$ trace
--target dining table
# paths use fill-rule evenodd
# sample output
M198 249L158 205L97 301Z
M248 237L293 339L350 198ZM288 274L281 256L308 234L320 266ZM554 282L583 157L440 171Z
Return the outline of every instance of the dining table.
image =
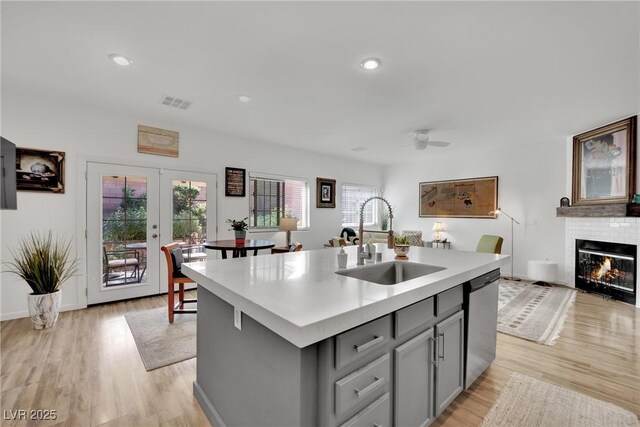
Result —
M221 251L222 259L227 259L227 251L232 251L232 258L247 257L247 251L253 250L254 257L258 252L258 250L265 249L269 249L275 247L275 242L269 240L247 239L242 243L237 243L235 239L230 239L228 240L224 240L208 241L204 243L204 248L212 250L217 250Z

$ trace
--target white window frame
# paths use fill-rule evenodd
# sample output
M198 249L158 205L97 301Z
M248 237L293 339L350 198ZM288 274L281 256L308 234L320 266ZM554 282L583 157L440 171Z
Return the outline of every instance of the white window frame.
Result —
M298 218L298 220L307 225L299 226L298 231L308 231L310 228L310 189L309 180L306 178L271 174L267 173L255 172L249 171L248 181L247 185L250 190L251 186L250 181L253 179L259 179L281 181L291 181L302 182L306 187L306 197L304 197L302 209L302 218ZM247 230L251 233L258 233L279 231L278 227L251 227ZM252 213L250 209L251 205L251 200L249 200L248 207L248 216L251 217ZM248 194L249 198L253 197L253 194Z
M347 183L343 183L341 187L341 219L345 216L343 214L345 206L345 199L344 195L346 187L351 187L364 188L368 189L373 190L373 196L379 196L379 190L376 186L372 185L358 184ZM373 210L373 222L369 223L365 222L364 225L366 227L370 227L379 225L378 222L379 208L380 208L378 199L377 201L371 203ZM359 216L356 223L342 223L342 227L355 227L359 226ZM359 213L360 205L357 206L358 211Z

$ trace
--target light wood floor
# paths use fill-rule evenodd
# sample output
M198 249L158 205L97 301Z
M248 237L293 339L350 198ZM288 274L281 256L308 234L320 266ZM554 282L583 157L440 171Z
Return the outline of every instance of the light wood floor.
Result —
M42 331L32 330L29 318L2 322L0 334L1 425L137 426L149 425L207 426L208 422L192 394L192 383L195 378L195 358L149 372L145 371L123 315L128 312L164 306L166 297L154 297L138 300L104 305L62 314L54 329ZM461 394L433 425L440 427L477 426L491 407L511 373L516 371L613 403L640 415L640 310L621 302L605 301L596 295L578 294L560 338L555 346L544 346L499 333L497 360L469 390ZM55 409L58 416L56 422L13 422L5 420L8 410Z

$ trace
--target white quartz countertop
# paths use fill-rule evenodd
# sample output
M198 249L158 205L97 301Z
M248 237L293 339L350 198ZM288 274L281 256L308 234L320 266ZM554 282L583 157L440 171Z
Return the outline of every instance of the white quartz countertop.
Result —
M444 291L464 282L500 267L508 262L509 256L451 250L411 247L408 261L444 267L445 270L394 285L381 285L337 274L338 269L337 256L339 249L335 248L189 263L182 264L182 272L196 281L200 285L295 345L302 348ZM356 266L356 246L344 248L349 255L347 269L363 268ZM394 261L395 252L378 243L375 248L383 253L383 262Z

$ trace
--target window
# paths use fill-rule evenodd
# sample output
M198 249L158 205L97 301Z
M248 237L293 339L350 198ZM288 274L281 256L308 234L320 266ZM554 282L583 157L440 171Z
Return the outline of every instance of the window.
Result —
M309 227L309 198L308 181L300 179L249 173L249 192L250 196L249 211L249 229L278 229L280 218L285 216L298 218L298 229L304 229Z
M357 226L359 223L359 213L362 203L369 198L377 195L377 191L375 187L346 184L342 186L342 220L343 226ZM364 226L373 226L376 222L378 207L378 202L371 202L366 205L364 213Z

